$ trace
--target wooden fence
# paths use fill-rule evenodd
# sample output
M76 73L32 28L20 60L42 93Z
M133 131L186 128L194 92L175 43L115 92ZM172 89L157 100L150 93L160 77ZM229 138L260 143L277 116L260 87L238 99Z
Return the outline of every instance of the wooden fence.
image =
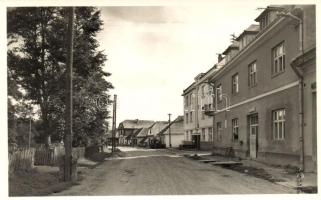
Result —
M31 169L36 165L38 165L57 166L58 164L59 158L65 154L63 145L54 145L50 147L47 147L42 145L35 148L18 148L13 151L12 150L9 154L9 171L13 171L18 169L22 169L26 170ZM72 149L72 156L78 159L81 158L84 158L85 152L85 147L78 147Z
M35 149L33 148L19 148L13 152L9 153L9 171L12 171L20 169L27 170L32 169L34 166L34 161Z
M54 146L50 147L40 146L36 148L35 155L35 165L44 165L53 166L58 164L58 160L59 156L63 155L64 149L62 146Z
M63 146L61 145L56 145L58 146L46 147L40 147L36 148L35 157L35 165L42 165L57 166L59 161L59 158L64 155L65 155L65 150ZM73 157L77 158L83 158L85 153L85 147L78 147L72 149L72 153Z

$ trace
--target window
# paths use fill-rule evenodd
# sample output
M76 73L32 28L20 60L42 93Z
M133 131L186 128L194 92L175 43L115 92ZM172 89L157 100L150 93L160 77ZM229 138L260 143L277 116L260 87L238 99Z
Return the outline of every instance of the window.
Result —
M201 119L204 120L205 118L205 114L203 110L201 112Z
M268 12L261 18L260 23L260 29L262 30L268 26L269 24L269 19L270 15L269 17L270 13Z
M232 93L234 94L238 93L239 89L238 78L238 74L236 74L232 76Z
M256 61L254 62L250 64L249 63L248 70L248 82L249 86L253 86L257 84L257 72Z
M272 69L272 75L277 74L284 71L285 69L285 57L284 44L282 41L282 43L278 45L272 49L272 62L273 60Z
M203 99L205 96L205 86L204 84L201 88L201 93Z
M232 119L232 132L233 136L232 137L234 141L239 139L239 131L238 118L234 118L236 119Z
M221 141L222 139L222 123L221 122L217 122L217 141Z
M285 136L285 109L280 109L272 112L273 120L273 135L275 140L283 140Z
M222 101L222 86L223 85L219 84L216 89L217 99L217 101Z
M192 92L190 95L189 101L189 105L191 106L192 109L193 101L193 96L194 96Z
M186 112L185 117L186 125L188 122L188 112L187 114Z
M202 133L201 137L201 141L205 141L205 128L202 128L202 130L201 135Z
M189 131L186 131L186 139L185 137L186 141L189 141Z
M188 102L188 96L185 96L185 100L184 104L185 108L188 107L189 103Z
M212 87L208 87L207 92L208 90L208 94L210 97L213 93L213 87L211 86Z
M212 128L208 128L208 141L212 141L213 139L213 134L212 136L213 133Z
M190 121L188 122L193 122L193 115L192 114L193 112L191 110L190 115Z

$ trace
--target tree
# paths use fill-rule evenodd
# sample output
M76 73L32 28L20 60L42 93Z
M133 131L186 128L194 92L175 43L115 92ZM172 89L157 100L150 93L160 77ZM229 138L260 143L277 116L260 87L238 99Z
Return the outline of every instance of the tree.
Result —
M64 94L66 57L65 38L66 29L65 14L65 8L57 7L40 7L36 8L17 8L8 12L8 71L12 72L12 77L25 92L25 99L29 100L35 105L39 106L43 141L47 136L52 136L53 140L62 140L64 129L64 120L65 98ZM74 129L75 141L82 139L100 134L106 130L106 122L109 112L96 109L94 103L88 103L84 102L84 97L89 97L106 94L113 86L106 79L110 74L102 70L107 56L101 51L96 50L99 46L96 36L101 29L103 23L100 18L100 12L97 8L89 7L76 8L75 24L74 57L74 85L73 90L74 108Z

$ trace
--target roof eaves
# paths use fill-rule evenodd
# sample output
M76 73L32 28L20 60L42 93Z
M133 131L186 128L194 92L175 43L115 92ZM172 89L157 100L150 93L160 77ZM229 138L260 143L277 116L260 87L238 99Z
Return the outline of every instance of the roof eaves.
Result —
M233 49L234 49L238 50L239 48L240 47L230 45L222 54L225 55L227 54L227 52Z

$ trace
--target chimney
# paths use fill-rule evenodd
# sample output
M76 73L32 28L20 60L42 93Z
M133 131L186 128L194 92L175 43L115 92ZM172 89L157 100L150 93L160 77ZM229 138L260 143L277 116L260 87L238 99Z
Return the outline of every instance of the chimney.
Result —
M220 52L218 55L218 62L222 62L221 61L223 58L222 54Z

